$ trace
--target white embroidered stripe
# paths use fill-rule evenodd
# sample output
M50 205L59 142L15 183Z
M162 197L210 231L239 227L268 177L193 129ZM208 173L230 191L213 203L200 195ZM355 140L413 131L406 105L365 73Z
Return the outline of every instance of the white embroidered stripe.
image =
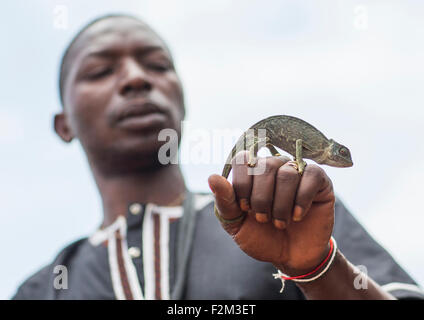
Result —
M152 250L150 256L143 256L143 262L150 261L154 271L154 266L155 254L157 254L160 258L160 282L161 288L156 288L155 272L151 272L152 277L153 295L152 299L156 299L154 293L157 289L160 290L162 300L170 300L169 265L169 231L170 219L181 218L183 213L183 209L181 206L175 207L156 206L152 205L150 208L150 222L151 229L149 232L151 235L150 239ZM153 212L158 213L160 221L158 226L160 235L159 242L159 253L154 252L154 225Z
M145 285L144 289L145 300L155 300L155 284L154 261L154 243L153 220L152 214L153 204L147 204L146 206L142 230L143 259L144 279Z
M135 266L128 252L128 247L126 237L123 237L121 243L122 250L121 250L123 257L125 272L126 273L132 295L134 300L142 300L144 299L141 288L138 278ZM121 282L122 284L122 280L121 278Z
M104 229L100 229L98 230L89 237L89 241L93 246L97 246L101 244L103 242L109 239L111 235L115 233L117 229L121 230L124 230L125 232L122 234L124 238L126 236L126 219L124 216L120 216L115 220L116 221Z
M121 275L119 271L116 242L116 237L115 233L118 229L122 237L121 246L122 258L124 262L124 271L128 280L131 292L134 299L155 299L155 289L154 242L154 230L152 210L160 214L160 257L161 293L162 299L170 299L169 266L169 233L170 219L180 218L183 214L183 206L173 207L157 206L153 204L147 204L145 211L142 231L143 261L145 285L144 296L139 281L134 263L128 253L128 245L126 239L127 224L125 216L119 216L114 223L102 230L97 230L88 240L93 246L97 246L108 239L108 257L113 288L116 298L123 301L126 297L123 289ZM213 195L195 195L195 209L198 211L202 209L213 200Z
M116 238L115 233L111 233L110 237L108 239L108 254L109 262L112 284L116 299L121 300L125 300L125 296L121 280L118 263L117 257L116 246Z
M110 235L120 228L121 224L127 220L124 216L119 216L113 223L104 229L98 229L89 237L89 241L93 246L97 246L108 239ZM180 218L182 215L182 207L165 207L155 206L153 204L149 204L146 206L154 206L157 210L159 212L163 212L168 214L170 218ZM195 207L197 211L202 209L214 199L212 195L207 194L205 195L195 195Z
M161 289L161 296L163 300L170 300L169 268L169 217L161 213L160 218L160 259Z

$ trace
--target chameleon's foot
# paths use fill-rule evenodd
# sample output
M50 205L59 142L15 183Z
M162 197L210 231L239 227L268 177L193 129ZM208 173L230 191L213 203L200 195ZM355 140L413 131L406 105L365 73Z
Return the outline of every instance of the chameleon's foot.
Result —
M299 175L302 175L307 164L305 161L301 160L302 161L296 161L298 167L298 171Z
M302 175L306 166L306 162L303 161L301 162L294 160L290 161L287 164L294 168L297 172L298 170L299 175Z
M297 164L299 174L302 175L304 170L306 166L306 162L303 159L302 150L303 148L301 139L297 139L299 140L296 140L296 155L295 160Z
M277 156L277 157L281 156L281 155L272 144L268 143L267 145L266 143L266 146L269 150L273 156Z
M288 165L292 167L297 171L299 171L298 163L294 160L292 161L287 162Z

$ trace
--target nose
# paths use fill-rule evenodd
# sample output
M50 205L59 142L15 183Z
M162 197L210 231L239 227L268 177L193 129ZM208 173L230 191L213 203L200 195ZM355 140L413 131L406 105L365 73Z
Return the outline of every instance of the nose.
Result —
M131 58L129 58L124 61L124 67L123 65L124 73L120 88L120 93L122 96L131 97L144 94L152 89L152 83L149 78L142 66L138 62Z

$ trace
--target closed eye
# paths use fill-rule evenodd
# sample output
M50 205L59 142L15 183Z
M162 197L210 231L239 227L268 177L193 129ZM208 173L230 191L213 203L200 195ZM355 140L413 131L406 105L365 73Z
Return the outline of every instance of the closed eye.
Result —
M92 72L88 73L86 77L91 80L94 80L102 78L107 76L113 73L114 69L111 67L103 67L105 68L100 68Z
M155 71L161 72L165 72L169 70L170 69L169 65L165 64L148 64L147 67L152 70Z

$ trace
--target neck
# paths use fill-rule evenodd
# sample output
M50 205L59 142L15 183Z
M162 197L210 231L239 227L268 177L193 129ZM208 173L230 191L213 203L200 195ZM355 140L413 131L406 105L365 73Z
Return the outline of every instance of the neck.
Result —
M117 175L104 175L99 171L93 170L94 176L100 192L103 204L104 218L102 227L105 227L114 222L119 215L126 215L128 209L128 205L135 202L142 203L154 203L161 206L172 205L181 205L185 189L184 179L178 165L168 165L156 168L149 171L141 171Z

